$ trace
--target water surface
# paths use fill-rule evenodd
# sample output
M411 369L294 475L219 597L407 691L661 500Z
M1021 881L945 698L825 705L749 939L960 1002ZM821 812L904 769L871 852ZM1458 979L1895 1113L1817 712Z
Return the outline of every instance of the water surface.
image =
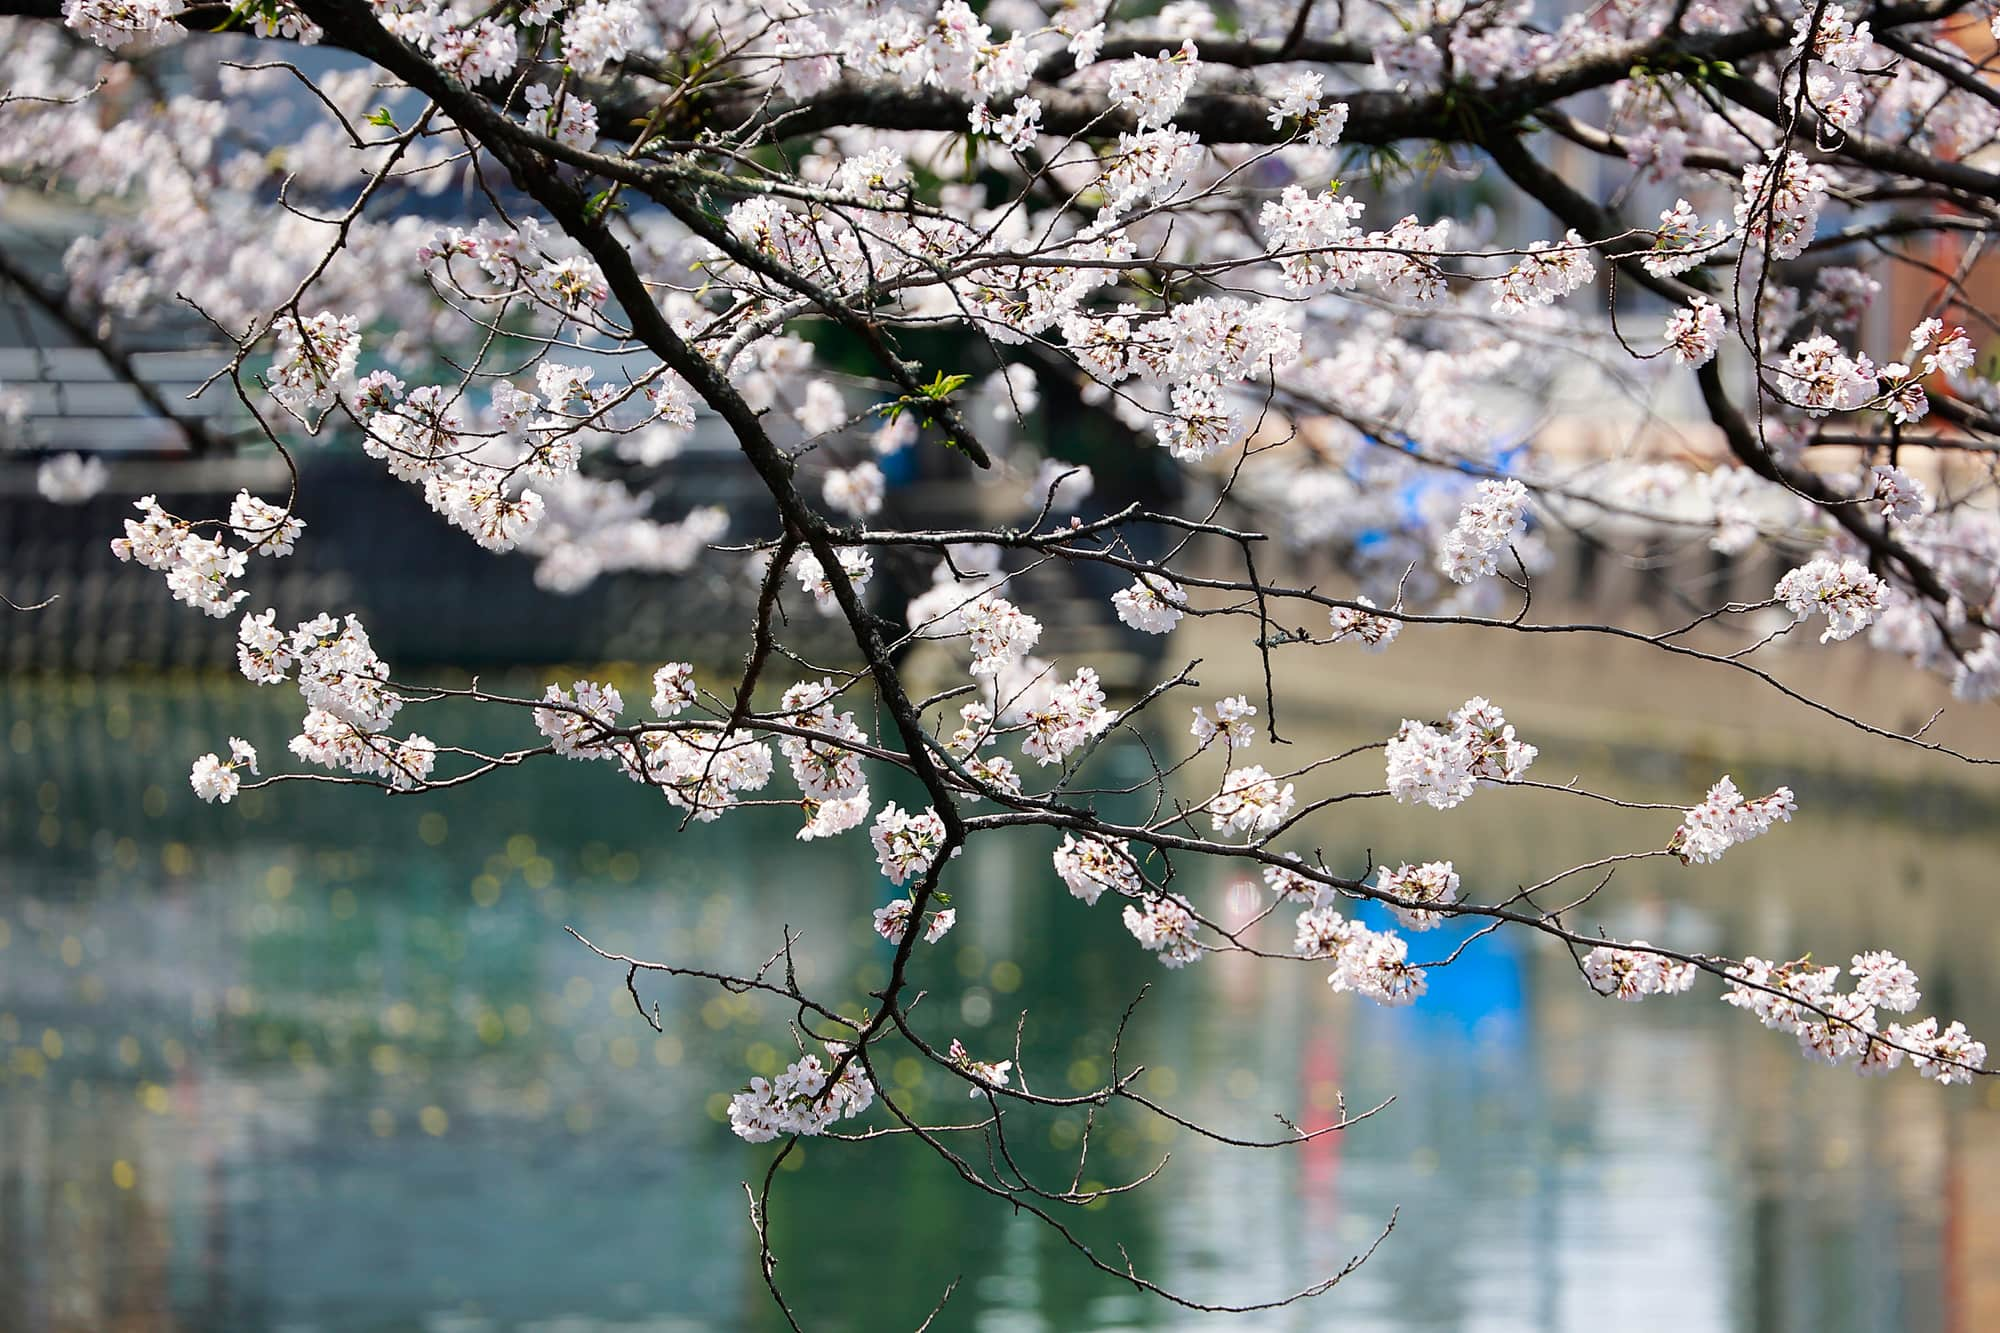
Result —
M0 701L0 1329L618 1333L779 1328L761 1281L741 1181L759 1179L773 1152L730 1136L721 1107L748 1075L782 1066L791 1038L782 1006L683 982L641 983L665 1032L635 1014L620 974L562 930L643 956L754 968L792 927L803 979L854 1003L882 979L889 952L865 924L888 894L861 839L802 849L782 811L685 831L656 798L605 771L549 762L423 802L300 786L203 807L176 775L231 733L280 752L296 700L193 678L150 684L15 684ZM1251 1136L1396 1099L1375 1118L1299 1150L1236 1151L1127 1113L1100 1122L1083 1179L1115 1183L1173 1156L1157 1182L1074 1221L1090 1244L1209 1302L1241 1303L1311 1284L1398 1223L1372 1261L1315 1304L1201 1321L1094 1273L1038 1223L971 1191L921 1147L812 1141L781 1170L771 1208L780 1278L809 1329L910 1329L957 1277L938 1329L1763 1330L1859 1333L1970 1329L1999 1308L2000 1154L1985 1088L1940 1092L1907 1074L1872 1082L1816 1066L1702 989L1683 999L1627 1007L1591 996L1563 951L1502 937L1480 941L1411 1010L1387 1011L1327 991L1320 972L1226 957L1167 973L1131 943L1106 900L1093 912L1067 896L1035 838L975 843L951 877L961 925L923 960L927 1031L1001 1059L1024 1009L1024 1064L1039 1091L1095 1086L1118 1013L1150 982L1124 1047L1147 1091L1216 1129ZM1600 900L1609 928L1702 948L1773 955L1896 946L1925 976L1926 1003L2000 1035L1991 792L1879 788L1790 773L1806 811L1799 822L1705 870L1653 862L1621 874ZM1455 816L1354 806L1313 827L1305 844L1339 863L1454 856L1469 885L1497 892L1567 861L1663 841L1672 817L1603 814L1562 796L1485 792ZM1592 752L1543 758L1642 798L1679 798L1714 778L1700 760ZM1012 1135L1021 1166L1050 1188L1070 1182L1081 1117L1022 1114ZM961 1088L901 1058L890 1077L928 1117L976 1118ZM1257 894L1216 868L1189 863L1181 884L1222 916L1252 910ZM1413 941L1430 958L1457 942L1443 930Z

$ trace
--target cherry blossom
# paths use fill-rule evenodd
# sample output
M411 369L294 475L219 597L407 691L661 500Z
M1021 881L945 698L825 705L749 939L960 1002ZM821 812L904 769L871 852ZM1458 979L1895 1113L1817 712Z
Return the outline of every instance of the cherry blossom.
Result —
M103 491L108 483L109 469L102 459L72 452L53 456L41 464L36 470L36 489L41 496L53 503L68 505L81 504Z
M1668 847L1686 863L1710 863L1718 860L1729 848L1762 835L1776 822L1788 822L1798 807L1790 788L1781 786L1769 795L1749 800L1743 797L1731 778L1725 775L1711 787L1702 803L1687 810Z
M1884 607L1886 584L1857 560L1819 557L1787 573L1778 581L1774 595L1802 620L1816 613L1826 615L1828 622L1819 642L1850 639L1873 623Z
M1499 709L1483 698L1473 698L1456 710L1443 728L1407 719L1386 746L1387 774L1390 793L1400 802L1422 802L1444 811L1464 802L1478 785L1520 780L1538 755L1537 747L1519 740Z
M945 836L944 826L934 811L927 809L913 815L891 801L877 815L869 834L883 873L893 884L900 885L928 870L942 848Z
M753 1078L747 1090L736 1094L727 1106L731 1130L750 1143L768 1142L782 1135L818 1136L840 1120L859 1116L874 1103L876 1091L859 1062L850 1058L843 1061L845 1048L836 1043L825 1043L828 1056L840 1070L836 1078L823 1059L808 1052L773 1079Z
M1724 327L1723 313L1715 303L1698 296L1690 305L1677 311L1668 322L1666 337L1678 363L1693 366L1702 366L1715 357Z
M1139 896L1143 883L1134 865L1128 844L1120 840L1103 840L1066 834L1053 856L1056 872L1071 893L1092 906L1107 888L1126 896Z
M578 679L567 691L551 684L543 695L544 703L555 706L536 709L534 716L535 725L550 742L556 753L572 759L607 758L615 752L606 735L618 725L623 706L622 696L614 686Z
M1414 865L1405 863L1394 868L1382 867L1378 874L1377 888L1411 905L1391 902L1391 909L1406 928L1420 931L1432 928L1443 920L1442 914L1425 906L1429 904L1447 905L1458 901L1460 884L1459 877L1451 861L1436 861Z
M1668 654L1703 680L1937 766L1989 757L1950 728L2000 691L2000 524L1976 465L2000 434L1979 284L1946 272L1988 250L2000 115L1949 11L1843 2L1755 13L1720 3L1373 7L905 5L666 6L633 0L536 0L506 8L278 0L197 25L178 0L69 0L10 18L3 210L55 198L85 219L46 286L9 282L139 399L163 443L130 463L71 438L22 385L0 394L0 430L48 501L79 505L116 477L158 486L96 539L159 582L176 628L216 617L246 681L298 692L268 774L247 742L181 761L204 802L291 780L329 802L368 792L422 801L512 767L599 760L655 793L677 837L724 818L815 844L862 830L895 895L867 921L898 962L864 993L780 919L760 973L702 956L624 967L635 998L655 970L773 1003L794 1026L727 1102L731 1130L752 1143L821 1133L884 1099L898 1129L876 1148L955 1153L958 1138L906 1097L905 1057L967 1079L992 1132L1057 1103L1169 1116L1114 1079L1047 1098L1012 1061L977 1061L918 1001L963 952L922 947L1022 905L944 881L946 850L1052 855L1018 890L1100 902L1168 969L1214 952L1326 976L1330 991L1410 1005L1455 950L1413 962L1408 937L1448 921L1538 943L1600 994L1636 1001L1704 983L1824 1065L1960 1085L1985 1072L1986 1048L1947 1014L1916 1019L1917 973L1886 949L1782 963L1612 937L1614 889L1557 910L1526 895L1627 859L1707 864L1802 813L1789 785L1748 797L1724 775L1660 843L1632 792L1528 780L1539 755L1485 696L1423 721L1361 679L1354 646L1399 654L1382 690L1462 671L1477 690L1509 641L1604 672L1598 651ZM511 625L609 575L673 581L702 617L673 661L515 690L384 660L352 606L290 600L351 532L427 523L532 577L535 592L479 610ZM1396 803L1452 812L1485 785L1566 810L1514 887L1458 840L1378 865L1368 818ZM1856 712L1821 691L1814 660L1850 638L1952 685L1954 708L1917 729L1872 690ZM214 351L195 397L158 393L131 358L170 308ZM1341 719L1363 743L1309 750L1289 724L1302 679L1353 674ZM1673 580L1673 622L1604 581L1572 598L1557 563L1583 552ZM360 458L407 487L405 516L319 490L330 457ZM186 456L244 468L222 493L152 479ZM1640 845L1602 847L1581 818L1633 805ZM1011 1198L1022 1183L969 1152L954 1167ZM1767 560L1788 571L1766 597L1739 584ZM1050 1218L1097 1195L1035 1188ZM726 504L690 504L691 478L719 478ZM493 745L461 729L467 713L512 731ZM761 1271L779 1274L757 1201ZM1185 1302L1135 1267L1112 1275Z
M1521 536L1525 529L1524 512L1528 498L1524 485L1517 480L1479 482L1473 497L1464 504L1457 521L1440 547L1437 567L1453 581L1465 584L1498 571L1498 553Z
M978 1098L983 1090L980 1085L1004 1089L1009 1083L1013 1061L986 1062L973 1059L960 1040L954 1037L947 1051L947 1058L951 1064L969 1076L976 1083L969 1093L970 1098Z
M1196 936L1197 923L1186 898L1173 894L1152 894L1139 906L1126 906L1121 916L1127 929L1142 946L1156 954L1163 965L1169 968L1179 968L1200 958L1202 950Z
M1139 578L1129 587L1113 595L1112 602L1119 620L1134 628L1148 634L1163 634L1169 632L1182 618L1187 598L1185 592L1179 585L1164 579Z
M237 769L247 769L253 776L258 772L256 752L248 743L232 736L229 740L230 759L225 762L212 753L203 755L195 762L190 777L191 786L204 802L228 804L240 789L241 779Z
M1254 742L1255 730L1252 720L1257 711L1242 694L1216 701L1213 718L1201 707L1193 708L1194 718L1190 730L1198 745L1204 749L1220 737L1231 752L1246 747Z
M1293 783L1282 783L1259 765L1232 769L1225 777L1220 792L1207 803L1214 829L1222 833L1266 834L1275 831L1296 804Z
M1681 963L1651 951L1645 940L1632 941L1632 947L1597 946L1583 956L1580 966L1590 986L1600 994L1628 1001L1637 1001L1648 996L1686 992L1694 983L1698 971L1692 963Z
M884 477L879 467L874 462L864 461L851 468L829 471L822 491L829 507L855 518L868 518L881 510L884 493Z
M1401 620L1371 613L1375 603L1365 596L1356 596L1356 607L1335 607L1328 613L1334 640L1359 642L1367 652L1382 652L1394 643L1402 627Z
M694 679L694 669L691 663L676 662L663 665L653 675L654 693L650 702L654 712L663 717L671 717L693 705L698 697Z

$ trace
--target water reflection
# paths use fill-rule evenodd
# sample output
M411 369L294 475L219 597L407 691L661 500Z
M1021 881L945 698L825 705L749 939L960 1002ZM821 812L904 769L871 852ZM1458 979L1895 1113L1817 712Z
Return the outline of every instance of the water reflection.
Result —
M276 747L291 718L277 695L186 680L149 687L14 686L0 712L0 1328L32 1330L664 1330L773 1328L738 1185L770 1159L727 1134L720 1110L745 1073L783 1064L787 1014L755 997L660 985L661 1035L634 1015L620 978L561 933L566 924L620 950L757 965L783 922L802 934L801 972L863 996L888 958L865 921L886 891L858 841L834 858L791 841L791 819L750 816L681 835L657 801L611 775L542 766L426 803L291 789L211 810L168 777L228 733ZM1383 1114L1298 1152L1224 1150L1126 1113L1101 1124L1085 1179L1125 1180L1173 1153L1158 1183L1079 1221L1088 1241L1211 1301L1291 1290L1339 1268L1400 1208L1398 1228L1373 1261L1316 1306L1201 1324L1093 1274L1035 1223L974 1194L923 1152L813 1142L780 1181L771 1218L784 1281L816 1329L914 1327L952 1276L964 1279L938 1328L992 1330L1155 1328L1906 1330L2000 1327L1992 1254L2000 1235L2000 1154L1981 1089L1944 1094L1904 1076L1873 1084L1815 1067L1705 993L1611 1012L1582 988L1566 955L1501 939L1480 940L1415 1009L1387 1012L1328 993L1317 974L1224 957L1165 974L1115 924L1060 892L1040 842L976 843L954 875L962 922L923 977L931 1031L1001 1052L1024 1008L1026 1067L1039 1088L1089 1087L1102 1078L1110 1025L1141 983L1157 982L1128 1039L1150 1090L1199 1120L1244 1136L1275 1131L1274 1112L1313 1126L1394 1095ZM1659 866L1623 876L1604 899L1611 928L1765 954L1898 944L1927 978L1926 1004L1997 1030L1990 794L1879 791L1789 774L1813 818L1703 874ZM1450 818L1379 809L1314 831L1328 857L1453 855L1473 883L1500 886L1590 853L1659 840L1656 816L1588 817L1559 798L1501 793ZM1713 778L1669 756L1551 755L1545 764L1621 769L1625 789L1672 794ZM1023 1167L1067 1183L1082 1122L1064 1115L1019 1122ZM934 1117L966 1112L963 1093L900 1059L889 1078ZM1181 868L1205 902L1247 913L1255 897L1206 866ZM1869 813L1885 807L1905 822L1893 845ZM1443 930L1415 941L1428 958L1457 943Z

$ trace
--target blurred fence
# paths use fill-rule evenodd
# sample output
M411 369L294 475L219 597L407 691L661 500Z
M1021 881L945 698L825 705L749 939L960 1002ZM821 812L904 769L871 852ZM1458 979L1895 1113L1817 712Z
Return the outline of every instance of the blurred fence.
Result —
M244 610L276 609L284 623L326 612L359 614L384 657L396 664L449 663L477 669L510 664L679 659L719 666L735 661L745 648L754 588L740 557L710 558L683 575L612 574L568 596L537 588L530 556L490 554L430 512L417 492L356 453L308 454L295 512L308 524L307 538L290 558L252 561ZM19 603L56 599L35 612L0 611L0 672L112 672L135 668L234 668L236 617L213 620L170 599L158 573L114 559L109 548L139 494L154 493L172 513L219 517L242 486L268 498L283 497L290 480L278 459L261 457L116 462L113 487L82 506L53 506L33 492L30 468L0 469L0 591ZM1749 562L1724 559L1693 541L1614 555L1592 540L1552 533L1549 562L1536 580L1536 618L1633 618L1664 626L1727 598L1765 599L1783 563L1766 553ZM1128 580L1109 565L1044 563L1017 577L1011 594L1046 623L1045 644L1068 659L1098 662L1108 681L1128 676L1165 646L1157 639L1129 633L1110 616L1109 597ZM658 516L671 519L697 505L721 505L732 515L732 540L773 531L768 499L738 458L722 451L690 451L658 483ZM964 488L931 480L893 490L884 522L918 527L973 522ZM903 601L929 584L929 565L906 552L883 552L870 595L883 614L899 620ZM823 660L844 661L849 647L803 598L787 597L787 641ZM1269 556L1263 576L1340 587L1315 551L1293 550ZM1213 573L1240 578L1234 566Z
M713 660L740 638L749 599L733 562L675 577L612 575L571 596L538 589L530 557L491 555L428 510L419 494L364 457L327 455L307 465L296 509L310 536L290 558L252 561L244 610L276 609L283 623L325 612L359 614L384 657L396 664L450 662L474 668L504 664L678 656ZM0 571L15 602L56 599L38 612L0 614L0 671L107 672L136 667L234 668L236 617L212 620L170 599L157 572L117 561L109 551L136 494L154 492L172 513L219 517L241 486L270 498L285 494L285 471L269 458L117 464L116 486L84 505L59 507L18 486L0 494ZM738 516L751 514L747 479L725 459L693 459L678 468L663 513L671 516L694 504L723 504Z

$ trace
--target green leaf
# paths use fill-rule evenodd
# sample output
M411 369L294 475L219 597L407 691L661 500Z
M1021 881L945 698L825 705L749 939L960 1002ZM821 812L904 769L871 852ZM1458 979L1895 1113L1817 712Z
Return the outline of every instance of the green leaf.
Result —
M621 210L626 206L615 198L615 187L608 186L592 195L583 207L586 221L593 223L600 222L608 211Z
M941 400L970 381L970 375L958 374L947 375L940 370L929 385L921 386L919 391L932 400Z

